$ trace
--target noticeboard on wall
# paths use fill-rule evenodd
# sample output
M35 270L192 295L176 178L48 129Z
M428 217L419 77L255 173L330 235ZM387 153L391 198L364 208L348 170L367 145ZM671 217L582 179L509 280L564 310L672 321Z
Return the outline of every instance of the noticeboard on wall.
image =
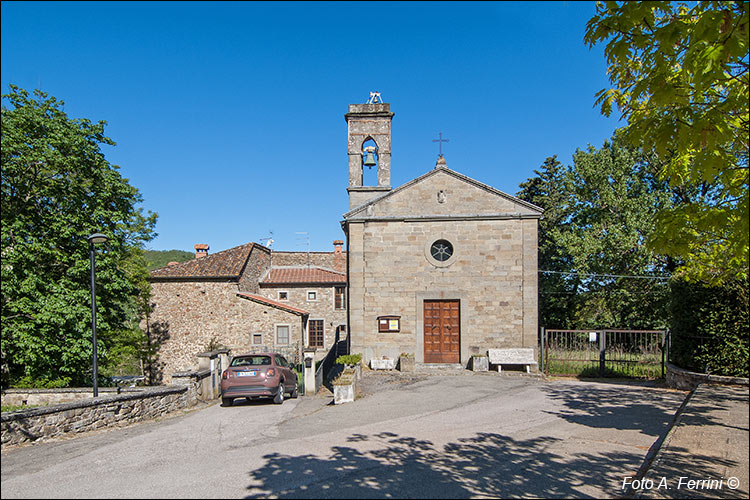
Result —
M378 332L400 332L400 316L381 316L377 318L378 326Z

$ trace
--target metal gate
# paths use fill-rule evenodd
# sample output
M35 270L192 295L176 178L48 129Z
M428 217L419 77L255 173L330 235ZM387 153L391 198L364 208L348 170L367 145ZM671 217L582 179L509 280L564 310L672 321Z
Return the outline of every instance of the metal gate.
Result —
M665 373L665 360L667 356L668 340L668 330L556 330L541 328L541 368L545 374L603 377L663 378Z

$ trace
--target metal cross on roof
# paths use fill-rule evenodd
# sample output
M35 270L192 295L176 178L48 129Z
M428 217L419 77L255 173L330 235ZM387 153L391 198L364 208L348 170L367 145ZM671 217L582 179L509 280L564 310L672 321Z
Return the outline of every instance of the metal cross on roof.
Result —
M439 139L432 140L432 142L438 142L439 144L439 157L441 157L443 156L442 151L442 143L445 142L449 142L449 139L443 139L442 136L442 132L440 132L439 135Z

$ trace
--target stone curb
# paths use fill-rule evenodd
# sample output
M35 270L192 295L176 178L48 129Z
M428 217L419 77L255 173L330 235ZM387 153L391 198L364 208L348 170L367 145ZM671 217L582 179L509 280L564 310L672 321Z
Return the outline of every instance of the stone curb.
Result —
M659 438L649 450L642 465L633 477L633 481L643 479L651 469L654 464L658 463L661 459L665 450L669 444L677 426L680 422L687 406L695 393L695 388L688 394L678 409L667 430L663 439ZM630 486L622 497L627 499L638 498L643 498L643 491L635 490Z

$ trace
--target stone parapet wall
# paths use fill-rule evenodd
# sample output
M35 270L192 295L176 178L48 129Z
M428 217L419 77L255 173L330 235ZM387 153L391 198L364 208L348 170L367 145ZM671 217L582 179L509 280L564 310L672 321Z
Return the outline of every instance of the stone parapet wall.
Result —
M29 406L51 405L84 400L92 397L93 391L92 387L86 387L82 388L35 389L29 388L11 388L3 391L1 399L3 406L9 405L14 406L31 405ZM119 389L115 387L99 387L98 391L100 395L107 396L115 395L121 393L137 393L146 390L143 386L134 388L126 387Z
M195 405L197 401L195 387L191 386L161 387L149 388L139 392L94 398L79 401L4 413L0 416L2 446L18 444L50 438L70 433L80 433L110 427L121 427L132 423L150 419L178 410Z
M749 386L749 378L722 376L698 373L689 371L678 367L667 362L666 365L666 382L669 387L684 390L692 390L702 383L729 385L740 385Z

